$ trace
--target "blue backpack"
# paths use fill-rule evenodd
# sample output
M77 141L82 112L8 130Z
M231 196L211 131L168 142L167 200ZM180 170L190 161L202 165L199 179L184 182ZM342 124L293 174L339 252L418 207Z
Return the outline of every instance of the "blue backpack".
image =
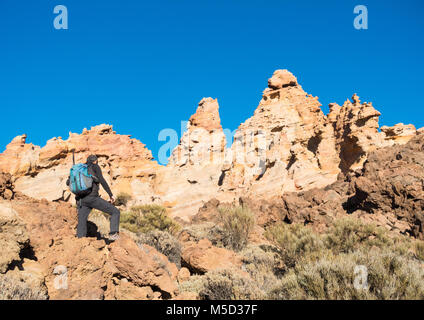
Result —
M93 176L88 173L88 168L87 164L80 164L82 163L75 164L75 161L74 164L70 170L69 183L70 191L79 197L87 195L91 192L92 187L93 183Z

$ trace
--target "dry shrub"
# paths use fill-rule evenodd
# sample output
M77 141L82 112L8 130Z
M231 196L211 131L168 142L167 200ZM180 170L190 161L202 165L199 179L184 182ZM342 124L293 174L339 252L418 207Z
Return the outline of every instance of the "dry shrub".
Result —
M0 300L46 300L47 298L44 292L34 290L34 289L27 285L27 284L7 275L0 275Z
M115 205L118 206L126 206L129 200L130 201L132 198L133 197L129 194L124 192L120 192L116 197L115 201Z
M202 239L207 238L214 246L221 247L225 246L224 239L225 241L225 233L222 227L214 223L210 222L207 222L199 224L194 224L186 226L182 229L180 235L183 234L188 235L189 240L197 242Z
M240 274L239 270L225 269L216 270L206 273L204 277L203 288L200 290L199 295L201 299L210 300L252 300L263 299L265 295L257 283L248 277Z
M121 223L122 227L130 231L135 233L140 232L145 233L154 230L168 231L169 233L174 234L180 229L180 226L172 219L168 216L166 209L162 206L158 205L143 205L131 207L130 211L121 213Z
M142 233L138 234L137 244L146 244L151 246L163 254L168 258L170 262L175 263L178 268L182 267L181 266L181 246L178 240L172 235L165 231L155 230L146 233Z
M419 260L424 261L424 241L417 240L414 244L414 247L415 255Z
M278 280L278 276L281 275L281 264L275 249L271 247L263 245L259 246L250 244L238 254L242 257L243 266L243 270L246 271L259 287L267 294L272 290Z
M180 292L193 292L199 295L201 291L202 291L205 285L206 276L202 275L191 275L189 279L180 283L178 283L178 288Z
M268 229L266 233L267 237L275 243L281 251L281 259L288 268L283 276L269 292L268 297L274 299L424 299L424 269L411 252L411 240L405 236L391 236L386 229L349 217L335 221L334 225L324 234L320 235L305 226L295 225L278 224ZM354 269L360 266L366 266L368 289L355 288L354 284L357 276ZM420 245L416 241L415 248L415 256L419 257Z
M253 212L249 208L245 206L238 206L236 207L220 207L219 209L220 221L222 224L223 229L225 233L225 239L226 245L236 251L240 250L246 246L248 242L249 235L253 229L255 221Z
M389 237L386 229L377 226L373 224L365 223L358 219L350 217L346 217L335 221L333 226L329 230L325 239L326 246L335 252L341 252L348 253L360 248L366 247L370 248L374 246L381 248L391 246L394 244L394 240Z
M391 299L424 299L424 271L419 263L404 256L400 256L389 250L376 248L370 251L359 251L335 255L330 252L317 261L299 264L283 277L281 281L272 291L269 297L276 299ZM365 266L367 271L367 288L354 288L355 279L358 275L355 271L356 266Z
M266 230L265 236L277 246L280 250L281 258L286 270L294 267L296 263L306 256L311 259L314 257L317 259L324 249L324 244L320 236L308 227L298 224L293 224L279 223Z

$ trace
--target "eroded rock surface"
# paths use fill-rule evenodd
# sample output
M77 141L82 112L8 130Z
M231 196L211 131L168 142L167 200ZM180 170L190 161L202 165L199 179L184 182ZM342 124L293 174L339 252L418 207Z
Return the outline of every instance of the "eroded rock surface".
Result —
M306 93L295 76L287 70L276 70L269 80L259 105L252 116L238 127L231 148L226 148L226 137L221 124L218 101L211 98L203 98L191 118L179 144L172 152L168 165L162 166L152 159L152 154L143 143L126 135L117 134L110 125L104 124L83 130L82 134L70 133L68 140L53 137L43 148L26 143L26 135L15 137L0 156L0 170L10 174L16 190L37 199L74 201L65 184L72 162L72 154L74 150L77 162L83 162L89 154L97 154L106 179L110 184L115 195L122 192L131 195L130 205L155 203L165 205L174 217L187 221L210 199L215 198L222 202L233 202L242 196L266 200L293 192L305 192L309 190L322 188L336 182L339 174L347 175L362 168L370 153L385 147L405 144L420 132L412 125L398 124L392 127L379 127L378 120L380 114L371 103L361 101L356 94L342 105L330 104L330 112L326 116L322 111L318 98ZM8 198L14 197L7 187L2 193Z

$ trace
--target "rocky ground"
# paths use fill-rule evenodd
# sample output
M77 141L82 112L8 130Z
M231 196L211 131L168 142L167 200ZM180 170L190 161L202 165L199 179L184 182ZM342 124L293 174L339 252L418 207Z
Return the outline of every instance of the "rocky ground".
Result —
M239 127L232 148L227 148L219 116L217 99L205 98L189 121L188 128L166 166L158 165L142 143L125 135L117 135L109 125L96 126L79 134L70 133L69 139L53 138L43 148L25 143L26 135L14 138L0 158L0 298L37 299L317 299L383 299L424 298L424 131L409 124L378 128L379 112L369 103L361 103L356 94L342 106L331 104L328 116L322 113L318 99L306 93L292 74L285 70L277 70L269 81L260 103L253 116ZM98 212L91 213L88 239L75 238L77 216L72 197L65 185L73 151L79 161L91 153L99 155L101 166L116 195L127 195L121 206L123 231L119 240L111 244L107 239L108 219ZM359 264L369 266L370 289L365 293L352 287L353 268Z

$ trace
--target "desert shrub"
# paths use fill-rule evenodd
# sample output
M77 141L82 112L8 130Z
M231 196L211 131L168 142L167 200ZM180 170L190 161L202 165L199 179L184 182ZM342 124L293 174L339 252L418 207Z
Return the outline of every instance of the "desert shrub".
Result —
M418 262L397 254L390 250L376 248L372 250L366 250L337 254L328 252L317 261L299 264L284 276L278 285L271 291L269 298L280 299L424 299L424 271ZM355 288L355 267L364 265L367 269L367 289L362 289L361 287Z
M248 207L244 206L238 206L236 207L220 207L219 210L220 222L222 223L223 229L225 233L225 239L226 245L230 247L234 250L238 251L247 245L248 241L249 235L253 229L255 221L254 219L254 215Z
M158 230L167 231L174 235L179 229L179 225L172 219L168 215L165 208L159 205L142 205L140 206L134 206L128 211L121 213L121 223L122 227L136 233L139 232L145 233L156 229Z
M189 279L180 283L178 283L178 288L180 292L193 292L199 295L201 291L202 291L205 285L206 276L202 275L191 275Z
M115 205L120 206L126 206L129 200L130 201L132 198L133 197L129 194L124 192L120 192L116 197L115 201Z
M287 224L282 222L268 228L265 233L266 238L273 242L280 250L280 255L286 270L295 266L297 262L306 257L309 259L315 259L320 256L325 248L321 237L308 227L298 224Z
M210 222L206 222L199 224L194 224L186 226L182 229L180 235L184 234L188 236L188 240L195 241L197 242L202 239L207 238L214 246L221 247L225 247L225 233L222 227L214 223Z
M203 286L198 295L203 299L208 300L244 300L261 299L265 296L262 290L253 280L246 276L240 274L240 270L222 269L208 272L205 275Z
M276 282L279 282L278 277L281 273L280 266L281 268L280 261L276 253L270 250L265 245L259 246L250 244L238 254L242 257L243 266L243 270L247 272L255 283L266 293L272 290Z
M142 233L138 234L138 239L137 244L146 244L151 246L155 248L169 259L169 261L175 263L178 268L182 267L181 266L181 246L178 240L172 235L165 231L153 230L146 233Z
M416 257L420 260L424 261L424 241L416 241L414 245L415 253Z
M39 291L35 290L27 285L27 284L7 275L0 275L0 300L46 300L47 298L44 292Z
M393 240L388 235L387 230L381 227L378 227L373 224L365 223L358 219L347 217L335 221L333 226L328 231L325 241L327 247L334 251L348 253L360 248L366 247L370 248L374 246L381 248L393 245Z

